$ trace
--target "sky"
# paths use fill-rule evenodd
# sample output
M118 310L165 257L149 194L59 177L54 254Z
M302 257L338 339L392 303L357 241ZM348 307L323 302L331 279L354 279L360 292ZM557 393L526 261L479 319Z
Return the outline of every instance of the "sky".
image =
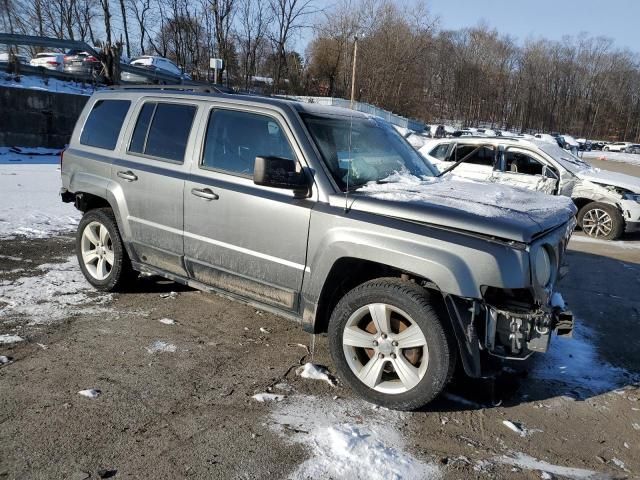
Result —
M426 0L430 15L439 17L439 28L444 29L457 29L476 26L481 22L496 29L500 34L509 34L520 42L530 39L546 38L552 40L560 40L565 35L576 36L583 32L591 36L605 36L613 39L616 47L625 48L640 53L640 35L638 31L640 24L640 0ZM314 35L311 31L306 31L297 42L296 48L304 48ZM336 3L336 0L318 0L319 6L326 7ZM412 0L397 0L399 5Z
M509 34L521 41L531 38L537 39L542 37L557 41L566 35L576 36L584 31L591 36L606 36L612 38L618 47L626 47L633 51L640 52L640 36L638 32L640 17L640 0L427 0L430 13L440 18L440 27L444 29L457 29L476 25L482 21L504 34Z

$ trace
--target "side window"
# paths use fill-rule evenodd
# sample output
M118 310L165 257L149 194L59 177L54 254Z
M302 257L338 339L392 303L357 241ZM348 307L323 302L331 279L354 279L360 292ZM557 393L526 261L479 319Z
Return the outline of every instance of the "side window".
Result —
M99 100L94 105L84 125L80 138L80 144L111 150L114 150L116 145L119 134L131 102L128 100Z
M429 152L429 155L440 160L445 160L447 152L449 148L450 144L448 143L444 143L437 146Z
M495 163L495 153L493 148L484 146L477 151L474 155L467 159L464 163L493 167ZM452 153L449 159L451 161L456 161L461 159L472 152L472 151L478 147L474 145L459 145Z
M135 153L139 153L176 162L183 162L187 143L197 107L189 105L149 102L144 105L139 114L130 144L129 151Z
M210 115L206 135L201 165L206 168L221 170L236 174L247 175L253 175L255 156L273 156L295 160L293 151L283 132L279 123L269 116L238 111L222 110L213 110Z
M533 175L543 175L543 164L530 156L523 153L510 151L505 151L505 171L509 172Z

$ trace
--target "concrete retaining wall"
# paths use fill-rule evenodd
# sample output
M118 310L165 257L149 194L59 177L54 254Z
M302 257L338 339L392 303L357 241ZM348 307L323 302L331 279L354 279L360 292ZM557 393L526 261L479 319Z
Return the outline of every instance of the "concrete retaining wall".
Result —
M89 97L81 95L0 86L0 146L12 146L61 148L68 143L77 119Z

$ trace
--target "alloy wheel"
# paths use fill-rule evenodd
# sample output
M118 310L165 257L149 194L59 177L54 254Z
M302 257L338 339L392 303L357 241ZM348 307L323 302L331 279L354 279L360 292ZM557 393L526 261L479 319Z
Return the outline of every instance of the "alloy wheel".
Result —
M420 327L407 313L396 307L383 303L373 303L359 308L347 320L343 333L343 351L349 367L358 379L370 388L382 393L391 394L405 393L415 387L423 378L427 369L429 356L426 338Z
M83 231L81 241L81 248L82 260L88 273L97 280L105 280L110 274L113 268L115 257L112 240L108 230L106 226L99 222L93 221L86 225Z
M584 215L582 222L582 227L585 233L594 237L606 237L611 233L613 226L613 221L609 213L599 208L595 208L587 211Z

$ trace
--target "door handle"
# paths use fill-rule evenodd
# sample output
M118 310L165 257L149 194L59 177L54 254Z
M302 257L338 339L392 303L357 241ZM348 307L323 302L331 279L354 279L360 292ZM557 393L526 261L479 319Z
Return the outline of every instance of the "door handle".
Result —
M138 178L134 173L129 170L127 171L119 171L117 172L117 176L127 181L132 182L137 180Z
M191 193L196 196L208 200L216 200L220 197L218 195L208 188L201 189L193 188L192 190L191 188Z

